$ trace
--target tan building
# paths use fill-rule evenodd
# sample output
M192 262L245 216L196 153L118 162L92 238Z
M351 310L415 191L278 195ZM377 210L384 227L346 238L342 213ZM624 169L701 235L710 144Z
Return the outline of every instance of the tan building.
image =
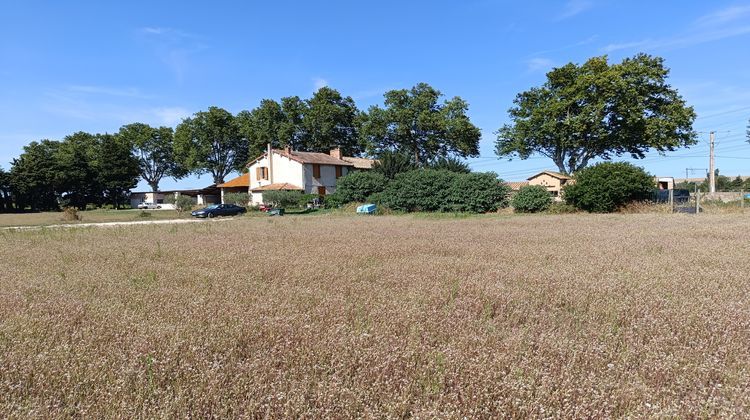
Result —
M562 190L564 186L571 182L573 178L562 173L551 171L544 171L528 178L528 185L539 185L544 187L549 191L551 195L557 199L561 199Z

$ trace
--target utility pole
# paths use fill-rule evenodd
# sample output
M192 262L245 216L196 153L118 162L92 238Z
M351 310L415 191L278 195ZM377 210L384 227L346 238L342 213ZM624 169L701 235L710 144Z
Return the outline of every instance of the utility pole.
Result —
M712 194L716 192L715 175L715 165L714 152L715 136L715 132L711 130L710 135L710 150L709 173L709 192Z

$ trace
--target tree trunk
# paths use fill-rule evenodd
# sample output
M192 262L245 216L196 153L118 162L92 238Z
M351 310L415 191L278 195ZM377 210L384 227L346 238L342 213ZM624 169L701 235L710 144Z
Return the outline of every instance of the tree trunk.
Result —
M149 184L152 190L152 192L158 192L158 182L156 181L151 181L153 182L149 182Z

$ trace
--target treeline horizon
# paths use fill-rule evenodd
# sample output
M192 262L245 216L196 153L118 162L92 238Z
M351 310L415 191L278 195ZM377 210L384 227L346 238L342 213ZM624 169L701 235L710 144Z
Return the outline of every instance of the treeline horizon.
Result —
M264 151L267 143L276 148L288 147L302 151L325 152L339 147L345 155L378 157L386 152L401 154L417 167L428 166L441 159L463 159L479 155L480 129L467 117L468 103L459 96L445 99L440 91L425 83L419 83L411 88L385 91L383 104L360 110L353 99L330 87L322 87L305 100L297 96L261 100L257 107L234 114L214 105L187 118L175 127L153 127L140 122L124 125L114 134L75 133L58 142L49 140L30 143L13 163L9 172L0 169L0 211L12 209L48 209L68 205L80 208L89 204L119 206L126 191L135 186L140 177L155 191L163 177L180 179L188 175L210 174L215 184L223 183L229 173L243 171L246 162ZM496 130L495 153L499 158L527 159L537 154L549 158L562 173L574 174L595 159L607 160L625 155L638 159L644 158L649 151L668 152L697 144L697 132L692 128L697 114L668 82L669 71L662 58L641 53L611 64L607 56L593 57L582 64L569 63L548 72L544 84L517 94L508 113L510 122ZM123 154L115 161L101 151L108 148Z
M307 100L297 96L261 100L256 108L232 113L215 105L184 119L176 127L162 126L156 127L140 122L123 125L116 133L93 134L80 131L58 140L45 139L28 143L18 158L13 159L9 172L0 167L0 211L55 210L68 206L84 209L89 206L118 208L128 202L128 193L142 179L156 192L165 176L178 180L190 175L210 174L215 184L222 183L231 172L243 172L248 161L264 152L269 143L275 148L290 147L295 150L328 153L331 149L340 148L345 155L378 157L385 152L403 154L417 165L429 165L441 160L477 156L481 133L466 114L469 105L459 97L444 99L442 93L426 83L420 83L409 89L392 90L384 93L384 106L373 105L365 111L359 109L353 99L330 87L321 87Z

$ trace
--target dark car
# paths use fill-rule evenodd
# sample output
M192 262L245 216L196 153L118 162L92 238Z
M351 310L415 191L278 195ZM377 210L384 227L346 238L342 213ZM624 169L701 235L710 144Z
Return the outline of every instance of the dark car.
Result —
M242 207L232 204L214 204L202 209L196 210L191 212L192 217L207 218L205 217L212 218L218 216L234 216L240 214L246 213L246 208Z

